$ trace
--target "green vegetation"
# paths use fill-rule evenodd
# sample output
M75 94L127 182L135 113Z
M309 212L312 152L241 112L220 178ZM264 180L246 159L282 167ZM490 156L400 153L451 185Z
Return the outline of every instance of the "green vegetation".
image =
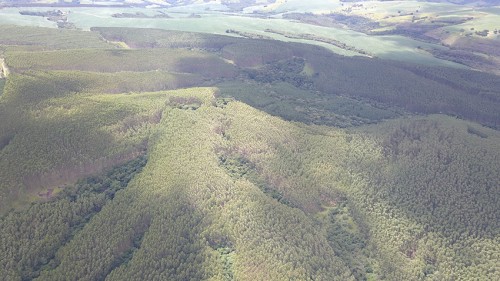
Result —
M2 95L5 83L5 79L0 79L0 96Z
M500 138L499 127L500 85L496 76L479 72L358 57L342 57L320 47L302 44L146 29L98 28L91 32L71 31L68 47L46 43L22 47L4 40L0 49L10 71L0 101L0 276L8 280L499 280L500 243L500 184ZM95 36L99 32L104 47L94 48L77 45L79 36ZM103 40L124 42L131 50L113 48Z
M57 22L51 22L39 17L19 15L27 8L14 8L2 9L0 23L68 28L91 29L95 27L143 27L214 34L223 34L230 29L232 34L244 37L274 39L283 41L308 43L326 47L340 55L357 56L359 52L387 59L436 65L460 67L466 66L488 72L492 72L499 68L498 55L493 55L486 50L495 46L498 41L498 8L491 4L484 7L486 1L482 1L473 10L470 5L456 5L447 1L426 1L416 0L394 1L361 1L319 0L309 1L306 5L298 0L276 1L244 1L224 1L224 3L200 3L193 5L192 1L171 1L161 9L144 8L145 3L126 3L122 6L94 8L76 5L62 6L70 7L57 12L46 9L31 9L29 14L44 15ZM481 64L476 64L468 58L478 52L488 57L491 66L483 68ZM474 45L473 51L468 51L461 42ZM285 35L265 33L265 29L272 29ZM4 3L7 7L13 3ZM366 46L370 46L370 50L365 50ZM458 55L463 50L466 54Z
M74 181L80 177L98 172L105 168L128 160L142 153L151 128L159 121L162 105L166 98L161 92L151 94L145 93L129 95L102 95L99 91L106 88L110 92L116 91L111 85L93 84L96 88L92 89L92 82L81 78L96 77L85 73L81 76L58 72L32 72L25 74L13 74L9 76L0 104L2 117L1 130L1 175L0 190L2 197L2 212L23 201L31 201L40 189L52 187ZM142 90L140 84L128 90Z
M364 55L372 57L374 55L372 55L368 52L361 49L355 48L357 47L350 46L337 40L323 37L317 36L313 34L293 34L285 32L282 32L270 29L266 29L266 32L279 34L284 36L288 38L311 40L325 43L333 45L342 49L355 52L361 55Z
M112 17L119 18L169 18L171 17L167 14L163 13L156 14L152 16L146 14L141 12L137 12L135 13L117 13L112 15Z
M131 179L140 172L146 161L146 157L139 157L100 176L85 179L72 186L66 187L63 192L46 202L33 204L23 212L13 212L0 219L1 228L0 233L2 240L0 260L4 261L9 260L13 262L6 264L2 263L0 271L6 280L15 280L20 278L24 280L31 280L39 276L40 271L56 267L57 261L55 254L57 250L72 239L105 205L113 199L116 192L126 187ZM40 232L39 228L47 229L47 232ZM16 252L11 249L18 249Z
M91 28L93 31L98 32L105 38L111 41L121 41L134 48L192 48L210 50L221 50L225 46L232 43L241 41L237 38L217 35L169 30L156 29L124 28L102 27Z
M273 115L279 116L287 120L341 127L347 127L370 123L378 122L384 119L394 118L403 114L397 108L379 108L366 101L361 101L346 97L326 95L315 91L301 89L285 82L272 82L264 85L251 81L244 82L238 81L217 84L220 90L220 94L225 97L233 97L250 105Z
M338 94L356 98L365 98L381 103L399 107L411 112L427 114L432 113L443 113L478 122L498 129L500 117L498 109L500 83L495 75L465 70L402 64L391 62L358 58L348 59L343 58L333 59L311 54L306 54L305 58L312 66L318 74L313 80L318 90L330 94Z
M500 65L499 53L494 49L498 50L499 38L494 31L498 29L498 23L500 19L495 7L471 9L471 5L454 5L454 3L476 3L472 1L432 1L442 3L430 3L431 1L403 1L395 3L388 1L376 1L378 2L347 5L340 11L340 15L333 14L324 16L331 21L331 17L340 18L341 22L353 29L372 35L382 35L395 34L429 43L422 47L435 57L462 64L482 71L499 74L498 70ZM487 5L489 1L483 1L480 5ZM490 6L494 6L495 1L491 1ZM324 21L315 21L321 25ZM302 16L310 21L310 17Z
M0 35L0 45L4 45L39 46L46 49L65 49L88 48L110 48L113 46L105 42L99 37L97 33L91 33L87 32L83 33L79 31L69 30L63 30L35 27L25 27L2 25Z
M197 51L164 49L136 50L114 49L99 50L89 49L83 50L71 50L39 52L15 52L7 53L6 63L14 70L21 71L41 69L46 70L77 70L101 72L109 72L132 71L139 72L159 70L182 73L189 73L196 72L209 78L230 77L234 74L234 67L226 63L221 59L213 55Z

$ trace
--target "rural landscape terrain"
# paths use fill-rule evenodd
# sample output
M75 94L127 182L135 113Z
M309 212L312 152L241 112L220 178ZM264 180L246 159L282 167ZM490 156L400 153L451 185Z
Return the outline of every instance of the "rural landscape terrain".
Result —
M0 0L0 280L437 280L500 280L500 4L496 1L442 0L428 1L266 0L200 1L126 0L104 1Z

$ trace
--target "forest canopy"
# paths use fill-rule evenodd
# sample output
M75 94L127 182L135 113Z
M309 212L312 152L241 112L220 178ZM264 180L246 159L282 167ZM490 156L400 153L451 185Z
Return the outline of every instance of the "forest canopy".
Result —
M0 54L11 73L0 81L0 274L6 280L499 280L500 244L500 111L500 81L497 76L483 72L359 57L343 57L317 45L153 29L117 28L94 28L90 31L60 30L56 36L51 29L0 26Z

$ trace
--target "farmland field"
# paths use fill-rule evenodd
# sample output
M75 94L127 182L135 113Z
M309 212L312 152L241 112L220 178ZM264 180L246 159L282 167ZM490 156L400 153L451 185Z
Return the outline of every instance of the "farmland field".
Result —
M271 37L278 40L316 44L327 48L336 53L350 56L359 54L317 41L311 40L292 39L276 34L265 32L266 29L273 29L300 34L301 33L311 33L341 41L346 44L364 50L369 49L371 53L382 58L447 66L460 66L454 63L435 58L427 52L418 52L417 47L424 48L428 47L445 48L440 46L435 46L398 35L389 35L380 37L368 35L355 31L332 27L323 27L277 18L260 18L212 12L208 13L200 13L201 18L190 18L188 13L169 13L172 18L161 19L139 18L112 18L111 14L125 12L141 12L147 14L156 14L150 9L88 8L71 8L67 19L79 28L87 30L95 26L118 27L134 27L155 28L184 31L199 32L214 34L226 34L226 30L231 29ZM13 24L19 19L18 24L23 25L56 27L40 17L21 16L16 14L20 9L8 8L0 10L0 23ZM36 11L48 10L41 8L31 8ZM27 17L28 21L22 21ZM168 9L163 11L168 13Z

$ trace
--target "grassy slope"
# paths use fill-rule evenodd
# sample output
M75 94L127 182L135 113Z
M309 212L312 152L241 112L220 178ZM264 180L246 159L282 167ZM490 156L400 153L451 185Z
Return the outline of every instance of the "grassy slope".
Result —
M225 76L230 77L234 72L233 67L216 56L202 52L185 50L160 49L142 50L130 50L116 49L98 50L86 49L84 50L73 50L38 52L15 52L9 53L6 62L13 70L21 71L42 69L47 70L78 70L100 72L112 72L131 71L140 72L158 70L162 70L171 72L186 73L197 71L201 74L210 78L223 77Z
M96 26L135 27L139 26L173 30L222 34L229 28L242 32L252 33L272 37L278 40L316 44L328 48L338 54L352 56L359 54L314 40L306 40L290 39L280 35L266 33L265 29L270 28L298 34L306 33L320 35L324 37L337 40L360 49L370 46L371 52L382 58L436 65L462 67L464 64L476 69L478 65L471 62L467 57L460 58L460 53L450 56L438 55L434 53L420 50L419 46L426 50L437 49L444 50L449 49L438 44L424 42L411 36L391 35L379 37L358 32L337 25L322 27L274 17L266 18L244 16L228 15L213 11L199 11L201 18L191 18L187 16L193 12L185 10L181 13L171 13L172 18L166 19L140 19L112 18L112 13L127 12L122 9L116 9L74 8L69 15L69 21L76 24L79 28L88 29ZM413 15L406 15L414 12L418 22L420 17L425 18L421 22L431 23L435 18L453 16L475 17L463 27L472 25L478 30L488 29L492 31L496 28L494 24L497 18L494 12L485 12L479 9L471 12L470 8L446 3L427 3L419 1L372 1L366 2L360 7L352 6L357 3L341 3L337 1L326 1L322 0L309 3L305 6L297 1L286 1L276 5L259 8L265 13L274 12L278 13L287 12L303 13L310 12L325 14L333 12L372 18L391 28L396 24L404 24L411 23ZM455 24L443 29L436 27L431 36L439 39L454 38L462 27ZM13 21L26 19L31 21L34 17L15 15L16 11L5 12L5 17L11 17ZM135 9L149 15L156 13L148 9ZM483 70L494 71L496 63ZM38 19L28 24L35 25L41 25ZM482 44L476 44L475 49L480 49ZM491 32L489 38L498 37ZM204 5L189 8L200 9ZM484 59L483 66L489 61ZM473 56L477 60L481 56Z
M321 27L317 26L284 19L271 19L244 17L221 15L209 15L198 20L184 19L162 22L156 21L151 21L147 26L162 29L188 31L191 32L201 32L211 34L224 34L227 29L232 29L237 31L260 35L287 42L298 42L318 45L329 49L329 50L342 55L353 56L359 55L359 53L342 49L332 45L313 40L297 39L287 38L281 35L265 32L266 29L272 29L295 34L301 34L305 33L314 34L323 37L337 40L349 46L353 46L364 51L370 45L368 52L385 59L396 59L401 61L423 63L435 65L452 66L456 64L444 60L438 59L427 53L421 53L417 52L417 47L422 46L442 48L433 44L429 44L401 36L389 36L383 37L371 36L358 32L350 30L346 30L339 27ZM128 23L123 22L115 24L109 24L103 23L97 25L101 26L118 26L131 28L137 25L133 22Z
M66 30L35 27L23 27L11 25L2 25L0 28L0 45L38 46L45 49L64 49L87 48L112 48L113 45L107 43L101 39L97 33L83 33L79 31Z

